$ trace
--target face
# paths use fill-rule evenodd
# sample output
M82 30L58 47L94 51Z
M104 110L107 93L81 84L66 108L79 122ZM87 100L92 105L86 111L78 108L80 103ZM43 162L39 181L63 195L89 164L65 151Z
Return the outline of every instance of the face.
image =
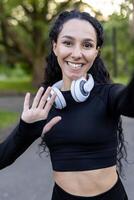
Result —
M53 46L53 50L57 58L59 65L61 68L63 81L64 83L64 87L66 87L66 89L70 89L67 87L70 87L72 80L74 80L78 79L83 76L86 77L87 73L87 72L91 67L98 53L98 49L96 48L97 44L97 41L96 32L94 28L88 21L84 20L75 19L71 19L64 24L62 29L58 36L56 44L54 41Z

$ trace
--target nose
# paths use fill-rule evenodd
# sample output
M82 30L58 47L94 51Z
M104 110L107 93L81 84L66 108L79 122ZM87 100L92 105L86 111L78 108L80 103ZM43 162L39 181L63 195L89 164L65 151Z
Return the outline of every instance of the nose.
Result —
M82 51L80 47L80 46L77 45L73 47L71 57L75 60L77 60L81 58L82 56Z

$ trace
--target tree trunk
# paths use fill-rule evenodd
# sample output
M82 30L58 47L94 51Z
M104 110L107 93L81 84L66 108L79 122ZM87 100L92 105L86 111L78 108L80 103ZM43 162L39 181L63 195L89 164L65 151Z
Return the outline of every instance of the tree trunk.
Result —
M124 67L124 71L125 73L124 74L128 76L129 74L129 69L128 65L129 67L128 61L126 53L124 56L123 54L124 65L123 69Z
M39 56L41 57L36 57L33 62L33 74L32 79L33 77L32 82L32 84L33 86L38 88L44 80L44 76L45 72L44 71L46 63L44 56Z
M117 29L114 27L112 30L112 37L113 51L113 76L116 77L118 76L118 72L117 57Z

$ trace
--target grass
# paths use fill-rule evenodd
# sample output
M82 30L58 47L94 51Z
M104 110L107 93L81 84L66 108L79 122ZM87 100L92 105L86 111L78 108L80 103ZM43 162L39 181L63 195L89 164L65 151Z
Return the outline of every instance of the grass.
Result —
M11 126L12 124L17 122L19 115L19 113L15 112L0 111L0 129L3 129Z
M25 78L23 79L11 79L1 80L0 83L0 92L3 93L20 93L33 92L31 93L35 92L35 90L33 86L32 87L31 79L29 78Z

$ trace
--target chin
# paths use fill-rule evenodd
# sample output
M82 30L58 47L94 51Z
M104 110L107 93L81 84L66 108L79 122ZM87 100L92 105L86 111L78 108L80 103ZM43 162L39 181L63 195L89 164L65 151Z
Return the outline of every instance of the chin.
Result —
M85 77L86 79L86 73L85 75L83 74L78 74L76 75L77 74L73 75L69 78L72 80L76 80L82 77Z

